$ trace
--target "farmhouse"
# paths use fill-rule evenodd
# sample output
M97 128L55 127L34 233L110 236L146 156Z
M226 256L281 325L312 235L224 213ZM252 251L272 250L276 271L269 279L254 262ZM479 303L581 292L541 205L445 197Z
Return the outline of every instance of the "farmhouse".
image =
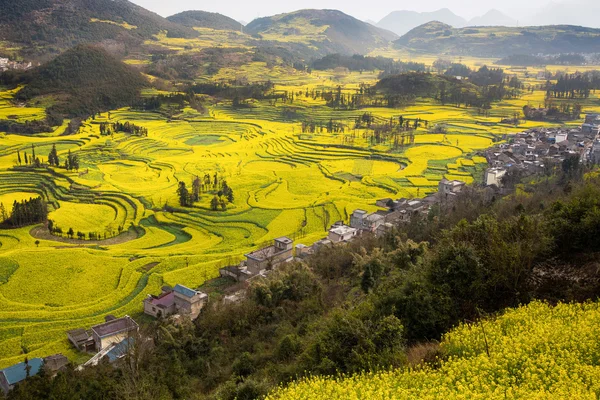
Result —
M144 301L144 313L157 318L168 316L174 314L179 314L189 316L192 320L196 318L208 300L208 295L202 292L193 290L178 284L172 289L168 287L162 287L162 293L158 296L149 295Z
M274 244L245 255L247 259L246 264L248 271L254 275L260 273L261 271L273 269L283 263L293 260L293 241L285 236L274 240Z
M138 325L131 317L127 316L118 319L107 315L105 323L94 326L91 328L96 350L99 352L108 346L115 343L119 343L133 335L138 331Z

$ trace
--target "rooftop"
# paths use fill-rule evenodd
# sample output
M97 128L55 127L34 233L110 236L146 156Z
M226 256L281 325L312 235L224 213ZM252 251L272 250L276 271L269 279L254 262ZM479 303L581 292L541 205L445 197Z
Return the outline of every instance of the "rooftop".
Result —
M165 292L158 296L159 297L153 296L149 296L146 301L150 303L155 306L162 307L168 307L174 303L174 292L172 291L168 291L170 292Z
M357 231L357 229L344 225L343 226L339 226L331 229L330 232L338 235L343 236L349 234L355 234Z
M138 325L130 316L125 316L125 317L117 319L101 324L92 327L92 331L94 331L100 338L114 335L118 333L130 331L138 329Z
M74 341L78 342L82 342L87 341L90 337L91 336L89 332L84 329L75 329L67 332L68 335L72 337Z
M274 240L277 242L279 242L287 244L293 243L293 242L290 238L286 237L281 237Z
M20 363L12 366L0 371L0 374L4 375L7 381L10 386L14 385L26 379L27 375L26 365L24 361ZM28 365L30 368L29 372L29 376L33 376L38 374L40 370L43 365L43 360L39 358L28 359Z
M201 292L194 290L179 284L178 284L174 287L173 291L182 295L189 298L193 297L199 294L201 294Z

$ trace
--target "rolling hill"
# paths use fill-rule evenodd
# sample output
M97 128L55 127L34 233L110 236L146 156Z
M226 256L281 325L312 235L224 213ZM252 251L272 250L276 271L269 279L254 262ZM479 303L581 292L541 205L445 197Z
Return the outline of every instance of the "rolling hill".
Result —
M204 28L209 28L219 30L240 30L242 24L240 22L221 14L202 11L185 11L168 17L167 20L188 27L193 28L197 27Z
M137 97L143 87L147 85L145 78L137 71L118 60L101 48L90 45L78 45L43 65L25 73L25 81L27 85L17 93L16 98L25 101L41 96L54 98L53 105L49 110L70 117L84 117L98 112L110 110L131 104Z
M514 54L528 55L533 54L586 53L595 53L600 52L600 30L596 29L565 25L514 28L508 27L477 27L455 28L440 22L434 21L415 28L394 42L396 47L424 53L446 55L467 55L483 57L503 57Z
M101 42L130 49L138 46L159 32L166 31L170 37L194 37L197 33L190 28L174 23L126 0L12 0L0 2L0 40L20 49L21 55L31 58L47 58L80 43L97 43Z
M295 12L256 19L247 25L245 31L250 34L268 40L279 40L283 37L286 42L302 44L308 48L312 48L315 54L321 56L332 53L353 54L364 54L378 47L384 46L398 37L393 33L356 19L337 10L301 10Z

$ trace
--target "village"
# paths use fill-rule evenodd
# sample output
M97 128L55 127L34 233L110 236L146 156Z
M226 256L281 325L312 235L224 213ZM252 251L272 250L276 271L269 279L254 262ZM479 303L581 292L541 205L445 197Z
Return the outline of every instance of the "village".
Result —
M348 221L338 221L331 226L326 237L309 246L301 243L294 245L294 241L287 237L276 238L272 243L245 255L245 259L238 264L225 266L219 269L220 278L232 282L221 302L234 302L243 298L251 281L263 278L284 264L305 259L315 254L323 247L344 245L364 235L382 236L399 225L410 223L413 218L426 216L436 207L441 210L452 205L460 194L468 187L464 181L441 179L437 191L422 198L378 199L375 204L380 210L372 213L359 209L353 211ZM484 154L489 166L485 171L483 181L474 185L495 195L505 195L509 193L504 187L507 176L515 174L521 178L530 175L542 174L550 166L557 166L569 157L577 156L582 163L600 163L600 114L588 114L580 128L537 128L510 135L504 142L486 150ZM138 322L128 315L119 318L108 314L104 323L89 327L83 327L66 332L66 338L75 349L92 357L77 369L98 365L101 362L116 363L124 359L130 352L136 340L141 340ZM183 319L194 321L208 304L209 294L179 284L172 288L165 285L159 294L148 296L143 303L143 311L146 316L157 319L170 318L177 324ZM69 360L61 353L42 358L29 359L0 371L0 389L6 394L19 382L44 370L52 376L69 364Z

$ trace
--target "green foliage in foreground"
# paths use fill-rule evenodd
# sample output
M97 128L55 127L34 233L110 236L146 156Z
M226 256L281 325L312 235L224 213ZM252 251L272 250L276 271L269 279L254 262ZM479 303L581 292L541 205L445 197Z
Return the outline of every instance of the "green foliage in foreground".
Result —
M576 304L560 304L554 307L537 301L526 306L508 311L500 317L475 324L463 325L446 334L441 346L449 358L438 368L429 367L337 378L315 378L300 382L273 394L267 399L332 399L336 398L355 399L498 399L533 398L556 399L596 399L600 391L600 343L596 339L600 333L600 303Z
M128 399L251 399L267 395L273 388L300 378L368 373L338 385L335 381L317 379L282 392L282 396L316 397L310 390L320 390L334 398L339 391L348 389L351 394L382 389L372 396L408 395L422 389L425 397L436 390L448 395L473 393L481 397L506 395L510 398L531 394L536 389L591 397L598 388L598 305L560 306L554 310L536 300L569 301L596 298L600 288L596 265L600 244L591 239L600 223L600 179L591 177L582 183L554 178L532 186L524 185L524 194L486 204L477 192L466 191L446 213L432 213L429 221L415 219L412 224L379 240L369 236L345 246L325 248L304 264L289 265L252 284L245 299L233 304L220 303L206 309L194 324L174 326L159 320L144 333L153 341L139 341L133 356L118 369L106 366L79 372L66 371L53 380L43 376L31 379L10 394L10 399L30 399L43 393L55 398ZM533 301L532 305L506 314L497 321L460 325L466 321L481 321L483 316ZM581 232L563 244L565 233ZM426 365L412 372L406 366ZM376 374L393 368L399 372ZM577 384L564 386L571 377Z

